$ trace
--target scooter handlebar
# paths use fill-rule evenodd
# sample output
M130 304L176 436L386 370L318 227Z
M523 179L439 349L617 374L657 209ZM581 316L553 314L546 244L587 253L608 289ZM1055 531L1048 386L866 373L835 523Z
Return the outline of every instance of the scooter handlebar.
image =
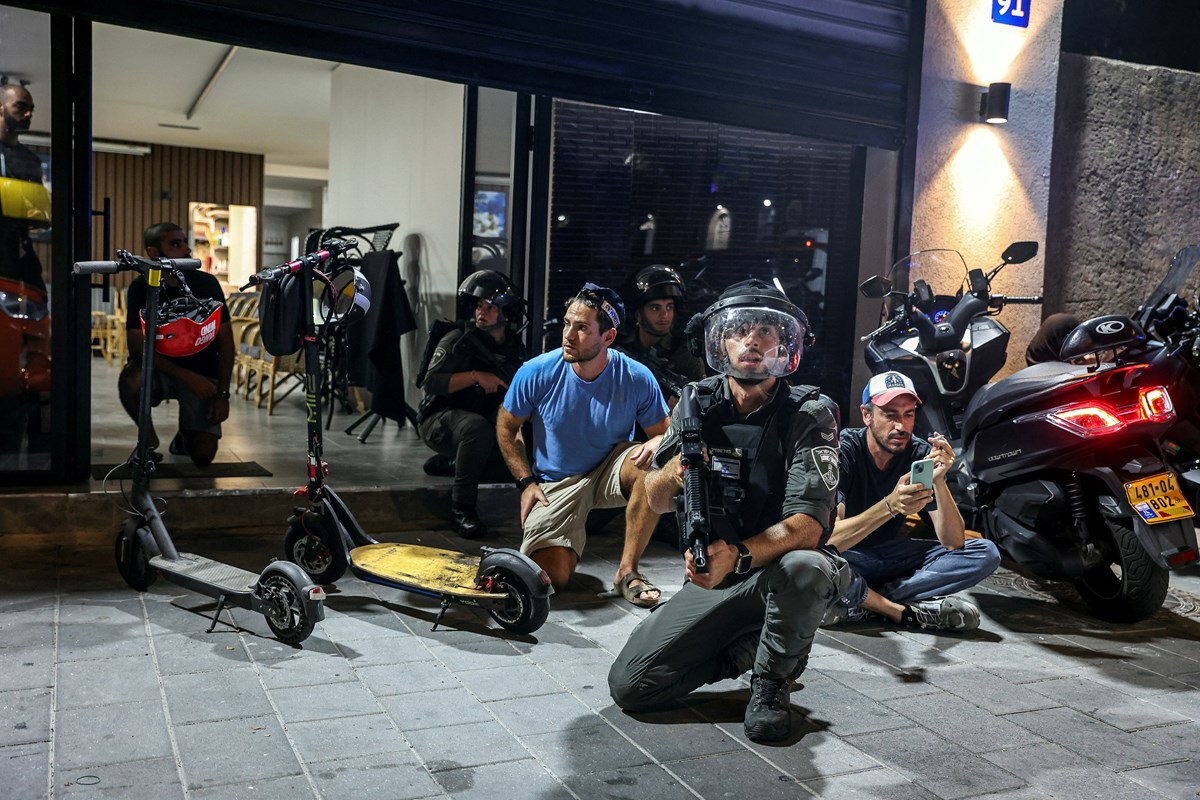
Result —
M178 270L198 270L201 266L199 259L190 258L178 259L159 259L155 260L133 257L135 260L133 265L128 261L86 261L76 262L73 266L73 272L78 275L109 274L115 273L124 269L137 269L137 265L145 265L156 264L164 268L172 268Z
M354 243L346 240L338 239L333 239L326 242L324 248L315 252L306 254L295 260L262 271L249 277L247 284L240 287L242 291L259 284L266 282L278 281L290 274L300 271L307 264L314 266L353 248Z
M109 274L117 272L121 266L120 262L112 261L82 261L74 263L73 268L73 272L78 275Z
M1042 304L1043 298L1041 295L1021 296L992 295L992 303L999 305L1037 305Z

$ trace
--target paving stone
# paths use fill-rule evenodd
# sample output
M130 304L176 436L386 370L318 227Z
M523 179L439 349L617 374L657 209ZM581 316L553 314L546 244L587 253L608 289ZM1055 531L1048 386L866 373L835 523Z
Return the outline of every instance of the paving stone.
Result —
M849 737L848 742L944 800L952 800L1005 789L1018 788L1025 785L1026 781L997 767L955 743L945 739L928 730L916 727Z
M885 706L823 674L820 670L810 668L801 675L800 681L803 686L802 692L792 691L792 704L802 703L812 710L809 715L812 719L827 722L832 733L844 737L859 733L909 726L908 720Z
M600 718L592 716L595 724L573 727L563 730L521 737L522 743L553 773L561 778L650 764L652 760L650 756L634 745Z
M665 711L628 714L613 706L600 710L600 715L629 737L659 761L665 763L685 759L738 751L743 749L739 743L713 725L699 717L694 709L684 707Z
M184 772L190 789L229 784L231 777L245 783L272 778L301 775L302 770L277 719L272 715L176 726L175 733Z
M1058 708L1009 715L1007 719L1038 734L1048 740L1076 752L1081 753L1111 770L1123 770L1160 764L1178 759L1177 755L1152 743L1087 716L1073 709Z
M695 795L657 765L650 764L641 766L567 777L563 780L581 800L627 800L634 797L658 800L693 800Z
M343 658L355 667L378 665L392 665L428 659L429 654L426 648L418 638L410 634L409 633L349 640L336 639L335 644Z
M1157 643L1161 637L1157 635L1148 637L1149 641L1131 641L1121 638L1084 636L1080 635L1064 635L1060 638L1105 654L1117 657L1124 661L1166 676L1181 675L1200 671L1200 650L1196 650L1196 657L1190 657L1165 649Z
M920 786L892 769L881 767L854 773L803 781L800 785L824 800L877 800L882 797L891 800L938 800L938 796ZM1005 796L989 794L988 799Z
M878 661L891 666L898 672L916 674L940 669L944 666L961 663L946 650L932 646L928 636L906 635L904 630L888 626L854 625L829 630L838 634L842 654L864 662L864 654Z
M3 649L31 647L52 647L55 641L54 612L53 606L6 611L0 615L0 639Z
M1192 690L1160 694L1148 698L1147 702L1154 707L1163 709L1165 713L1184 717L1188 721L1200 721L1200 692Z
M174 757L169 757L87 767L65 772L61 770L55 773L58 784L58 796L68 800L83 800L103 798L107 800L157 800L161 798L183 798L183 790L180 784L178 769Z
M154 636L154 649L160 675L167 675L226 669L235 666L249 664L249 658L237 632L218 630L211 634L206 634L201 630L195 633L158 634Z
M927 673L928 680L933 684L976 706L996 715L1053 707L1058 703L1035 691L1036 684L1020 685L1012 683L999 676L964 663L937 668Z
M518 737L564 730L599 723L601 719L570 694L559 691L553 694L491 702L484 706Z
M470 670L495 668L510 665L526 665L530 663L513 644L504 640L477 636L460 644L446 645L430 644L430 653L456 674Z
M365 667L357 670L358 678L377 697L406 693L431 691L450 688L459 688L461 685L456 677L441 664L430 661L418 661L395 665Z
M1099 684L1110 687L1122 693L1146 699L1162 694L1184 691L1190 688L1187 683L1175 677L1166 676L1132 663L1121 661L1107 660L1097 666L1083 665L1078 673Z
M1146 800L1146 789L1128 778L1125 773L1119 774L1056 744L1045 743L1034 746L987 754L985 758L1010 772L1018 774L1053 797L1094 797L1106 800Z
M3 778L5 794L13 798L38 798L47 796L49 782L50 744L44 741L0 747L0 774Z
M13 647L0 644L0 692L11 690L50 687L52 680L52 649L48 647L29 646Z
M539 662L539 666L579 700L594 709L599 709L612 705L613 701L609 692L607 676L614 659L606 651L598 650L594 654L582 655L577 659L546 662Z
M1010 682L1020 684L1036 681L1077 676L1080 672L1079 664L1053 663L1046 656L1050 656L1058 663L1058 658L1043 648L1037 648L1021 638L1013 636L1004 638L1003 642L983 641L959 641L946 648L957 658L993 673ZM946 643L938 643L939 648Z
M485 702L558 693L562 691L562 687L537 666L527 663L457 672L459 680L470 690Z
M437 772L529 758L529 752L496 721L476 723L406 732L406 736L431 772Z
M168 676L163 677L172 722L176 725L274 713L271 705L254 669L248 666L217 671Z
M434 776L445 792L458 800L494 800L501 797L512 798L537 798L541 800L568 800L571 796L564 786L532 759L469 768L436 772Z
M297 800L301 798L313 797L312 789L304 775L282 777L244 781L218 786L207 787L193 790L189 793L191 800Z
M394 636L412 636L404 622L391 612L375 603L362 603L350 614L338 610L337 595L331 595L327 605L326 618L318 624L324 636L335 642L350 641L361 639Z
M944 694L935 698L922 697L904 698L885 702L888 706L938 735L976 754L1016 747L1043 741L1041 737L1005 719L994 715L950 694Z
M537 641L528 643L516 641L511 642L515 649L532 661L539 664L545 664L589 658L599 654L605 655L611 664L611 657L606 654L594 640L565 625L548 623L536 632Z
M149 621L152 636L179 634L192 636L203 635L211 623L211 617L215 609L215 602L210 598L192 593L162 582L165 590L175 594L161 595L147 592L143 597L145 601L145 615ZM225 633L232 637L238 634L221 624L213 633Z
M1066 706L1082 712L1114 727L1127 731L1167 724L1172 724L1189 721L1188 717L1168 709L1172 704L1171 699L1176 694L1154 695L1163 702L1159 705L1124 694L1085 678L1065 678L1028 685L1031 689ZM1191 693L1181 692L1176 702L1187 699Z
M77 662L64 662L59 665L56 678L56 704L59 709L143 700L159 694L158 678L152 656L147 653L137 655Z
M757 800L793 800L804 795L804 791L796 780L775 768L757 755L741 748L737 751L670 763L670 769L687 785L703 797L720 797L729 795L731 777L735 780L736 796L740 798L753 798Z
M133 616L128 612L133 609L140 611L140 606L126 606L122 608L95 606L76 607L71 613L74 621L60 621L57 653L59 661L88 660L126 655L138 655L150 653L144 623L140 615ZM61 617L65 620L67 613L65 607Z
M161 700L156 694L151 700L60 710L56 716L55 729L55 760L58 768L68 770L76 768L143 760L172 755Z
M391 800L414 800L418 798L445 797L441 787L419 762L415 755L410 751L343 758L335 761L317 762L309 765L310 773L324 800L360 800L364 798L387 798Z
M51 727L51 691L47 688L13 690L0 692L0 747L45 741L49 740Z
M288 733L302 760L306 762L327 761L362 755L411 751L409 743L397 729L386 714L379 714L288 723Z
M323 720L380 713L380 708L374 696L360 683L348 682L330 684L326 686L311 686L284 688L272 690L271 694L279 713L287 724L309 720Z
M1200 796L1200 760L1194 759L1186 762L1125 771L1122 776L1168 797L1179 798L1195 798ZM1146 793L1143 788L1143 798Z
M719 727L731 737L756 752L789 775L799 780L870 770L879 766L879 762L846 741L824 730L810 721L794 715L792 722L792 735L785 746L752 742L745 737L742 721L722 723Z
M819 666L820 673L874 700L883 700L918 695L941 694L942 690L928 682L925 667L896 667L881 663L871 658L846 654L823 659Z
M492 720L492 715L485 706L465 689L457 688L386 696L379 698L379 702L402 731L406 731Z

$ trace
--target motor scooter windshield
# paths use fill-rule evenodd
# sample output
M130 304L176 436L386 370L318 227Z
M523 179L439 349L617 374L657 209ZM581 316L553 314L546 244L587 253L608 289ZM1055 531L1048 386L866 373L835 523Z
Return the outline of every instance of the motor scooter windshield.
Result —
M947 289L960 286L966 279L968 271L966 263L959 252L949 249L929 249L912 253L893 264L886 275L892 290L906 295L912 290L913 282L924 279L935 294L945 294ZM890 316L903 301L897 297L888 297L885 302L886 306L886 313Z
M1191 244L1184 247L1174 256L1164 277L1136 312L1135 319L1139 324L1146 326L1153 311L1168 297L1173 294L1178 295L1186 300L1187 296L1185 292L1190 286L1191 290L1190 294L1194 300L1197 291L1200 291L1200 281L1191 281L1192 274L1200 260L1200 244Z

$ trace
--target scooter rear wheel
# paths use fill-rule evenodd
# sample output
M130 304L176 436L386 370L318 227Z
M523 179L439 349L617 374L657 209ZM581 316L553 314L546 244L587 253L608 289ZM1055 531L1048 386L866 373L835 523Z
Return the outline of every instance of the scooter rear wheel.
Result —
M284 545L285 558L301 567L315 583L323 585L332 584L343 576L347 568L345 549L335 538L325 531L318 534L310 534L298 524L294 523L289 526Z
M259 592L269 608L264 614L266 622L276 637L285 644L296 644L305 640L314 631L315 621L308 612L300 589L292 580L279 573L271 573L259 583Z
M517 634L527 634L538 630L547 620L549 612L549 598L535 596L524 583L509 570L504 568L497 568L492 575L494 579L494 591L506 593L507 598L502 607L489 609L490 615L504 628Z
M156 582L158 571L150 567L148 557L137 533L136 526L131 521L121 530L117 532L114 551L117 568L120 575L130 587L140 592L145 591Z
M1121 522L1106 518L1104 522L1112 537L1114 558L1112 562L1089 571L1074 581L1075 587L1094 615L1103 620L1120 623L1135 623L1150 617L1161 608L1166 596L1169 582L1169 572L1155 563L1141 545L1134 531Z

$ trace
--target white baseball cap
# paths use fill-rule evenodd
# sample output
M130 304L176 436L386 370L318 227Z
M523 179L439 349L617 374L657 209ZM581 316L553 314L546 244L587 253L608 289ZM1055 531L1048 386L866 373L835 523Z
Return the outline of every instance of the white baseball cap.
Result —
M890 371L872 376L863 392L862 399L862 405L872 404L876 406L884 406L896 398L905 395L911 395L917 403L921 403L920 398L911 379L899 372Z

